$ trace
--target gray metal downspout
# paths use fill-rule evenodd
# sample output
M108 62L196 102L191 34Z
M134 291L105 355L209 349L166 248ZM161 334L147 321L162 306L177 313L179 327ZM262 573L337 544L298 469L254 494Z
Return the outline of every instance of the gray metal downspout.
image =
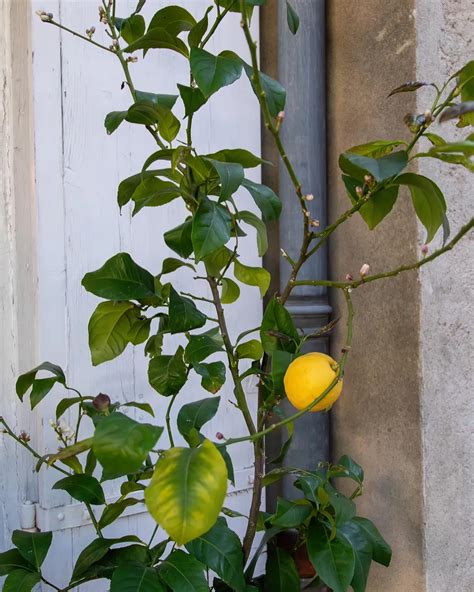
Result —
M326 161L326 79L325 56L325 0L290 0L300 17L300 27L296 35L292 35L287 26L286 3L282 0L270 1L262 17L263 54L262 67L273 65L269 74L276 76L287 90L287 101L281 135L287 153L294 164L304 192L314 194L314 199L310 204L312 217L320 221L320 227L324 228L327 222ZM278 260L276 251L283 247L295 260L298 256L302 233L301 212L296 200L293 186L284 167L278 166L278 179L271 178L272 173L267 173L266 181L278 181L278 191L284 205L278 231L273 233L273 249L266 261L278 279L279 287L284 286L289 276L289 266L282 258ZM320 460L329 460L329 415L322 413L310 413L296 423L292 446L285 460L285 466L296 466L313 469ZM325 325L331 312L326 289L321 287L303 287L294 290L287 304L298 327L308 332ZM301 270L299 278L327 278L327 251L324 247ZM284 481L270 495L274 500L275 494L293 498L297 492L292 485L292 480ZM326 338L308 341L307 351L328 351ZM268 442L267 459L280 447L286 436L284 432L277 436L275 441ZM277 36L272 43L264 38L270 35ZM264 153L269 143L266 139L263 144ZM273 151L269 156L276 163L275 155ZM288 404L288 414L295 411Z

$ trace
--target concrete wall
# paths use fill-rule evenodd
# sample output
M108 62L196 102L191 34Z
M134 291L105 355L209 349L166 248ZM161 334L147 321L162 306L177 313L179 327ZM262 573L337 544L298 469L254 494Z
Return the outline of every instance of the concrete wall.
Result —
M472 350L472 302L473 278L468 256L473 250L466 238L458 249L419 274L412 273L358 290L354 295L356 314L353 349L347 369L345 393L333 412L333 454L349 453L365 467L367 476L366 492L359 504L359 510L374 520L395 550L392 565L388 570L376 566L370 575L370 592L448 592L467 592L474 588L472 565L472 538L473 456L471 432L474 418L470 354ZM350 205L338 175L337 160L339 153L353 145L377 138L387 139L406 138L403 115L426 108L426 94L401 94L387 100L388 91L404 82L417 79L441 82L472 56L474 5L471 0L365 0L356 2L328 2L329 62L328 73L329 183L330 217L333 221ZM357 274L362 263L369 263L374 273L420 257L423 233L416 223L408 196L403 195L392 214L372 233L358 216L333 236L330 247L331 276L342 279L346 273ZM419 172L432 175L446 194L453 231L469 218L468 202L472 197L472 179L460 170L424 160ZM334 355L339 355L343 327L333 343ZM338 297L333 302L336 309L344 310Z

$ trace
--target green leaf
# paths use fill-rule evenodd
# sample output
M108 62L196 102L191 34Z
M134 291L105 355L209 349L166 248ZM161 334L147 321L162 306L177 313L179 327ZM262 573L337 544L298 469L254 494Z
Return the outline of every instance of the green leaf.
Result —
M38 584L41 580L41 574L21 569L17 569L10 572L4 583L2 590L5 592L31 592L32 588Z
M233 163L223 162L209 158L204 159L211 164L216 171L219 177L221 185L220 198L223 201L228 199L235 193L242 183L244 176L244 170L241 164Z
M213 354L222 351L223 347L223 341L219 331L216 328L199 335L191 335L188 337L189 341L185 349L185 358L187 362L196 365Z
M373 158L349 152L342 154L339 159L339 166L344 173L362 182L364 180L364 176L368 174L372 175L377 182L382 182L389 178L399 174L406 166L408 162L408 156L406 151L396 151L380 158Z
M407 143L401 140L388 141L386 140L374 140L374 141L352 147L347 152L375 158L380 158L392 152L397 147Z
M265 223L253 213L249 211L239 211L237 215L237 219L242 221L249 225L253 226L257 232L257 242L258 254L261 258L265 254L268 249L268 242L267 231Z
M27 570L32 568L29 562L27 562L17 549L10 549L0 554L0 577L4 576L16 570L26 569Z
M103 490L99 482L95 477L85 474L76 474L64 478L54 484L52 489L65 490L70 496L79 501L94 505L101 505L105 503L105 498Z
M458 127L464 127L469 125L474 126L474 69L474 60L470 60L458 73L458 86L461 90L461 99L464 104L471 102L471 106L461 114L458 124Z
M217 362L196 364L193 369L202 377L201 384L204 389L214 394L217 393L225 382L226 376L226 368L223 362L219 361Z
M191 237L192 229L192 222L191 219L164 233L164 240L167 246L183 258L188 258L193 251L193 245Z
M329 495L329 502L334 509L336 522L337 526L352 519L355 515L356 511L356 507L354 502L335 489L332 485L326 483L325 488L326 493Z
M292 34L295 35L297 32L299 27L300 21L299 17L297 13L288 0L286 0L287 16L287 20L288 26Z
M114 111L107 114L104 121L104 126L106 129L108 135L112 134L125 120L129 111Z
M274 350L271 356L271 373L273 384L273 389L275 393L281 396L285 396L284 381L284 376L290 364L297 356L289 351ZM283 341L283 334L277 334L281 335L277 338ZM290 350L291 344L287 343L286 347Z
M185 9L179 6L167 6L157 11L152 18L149 25L148 30L149 31L156 28L162 28L168 31L171 35L176 36L185 31L190 31L196 24L195 18Z
M63 370L58 366L49 362L44 362L31 370L19 376L16 382L16 392L20 400L23 401L24 396L28 390L32 387L30 397L31 409L33 409L49 392L56 383L65 385L66 381ZM37 372L45 371L53 374L53 377L47 378L36 378Z
M179 295L173 287L170 288L169 311L169 327L171 334L174 334L188 331L199 328L205 325L207 319L206 315L199 311L193 301L186 297Z
M99 297L111 300L137 300L154 295L154 278L152 274L134 262L130 255L122 252L112 257L106 261L102 267L95 271L87 273L82 280L82 284L85 289Z
M228 278L223 278L221 282L222 283L221 302L223 304L231 304L239 299L240 293L240 289L238 285L232 280Z
M177 426L179 431L186 439L191 430L195 429L199 432L202 427L216 415L220 401L220 397L211 397L213 398L208 398L184 405L180 410L177 417Z
M199 46L202 39L208 28L208 13L212 10L212 6L208 7L203 18L193 26L189 33L188 38L188 43L190 47Z
M256 156L248 150L242 149L225 149L214 153L205 155L205 158L225 163L235 163L239 164L244 168L254 168L268 162Z
M52 532L29 532L18 530L14 530L12 534L12 541L15 546L23 557L30 564L38 570L40 569L46 557L52 542Z
M61 400L58 404L56 408L56 420L59 420L62 415L71 407L76 404L82 403L83 397L73 397L71 398L65 398ZM92 397L84 397L87 399L92 399Z
M214 277L219 277L220 273L228 264L230 260L233 256L233 252L231 250L224 246L203 258L204 263L208 274Z
M268 551L265 573L265 589L268 592L287 592L300 590L301 585L300 578L293 559L289 553L283 549L273 546Z
M265 310L262 322L260 335L262 344L265 351L270 354L278 350L292 353L296 352L300 339L298 332L290 314L286 309L276 298L272 298L269 302Z
M173 94L159 94L143 91L137 90L136 88L135 93L138 102L148 102L158 106L164 107L170 110L173 108L177 100L178 96Z
M193 220L191 237L193 246L197 261L217 250L229 241L231 233L231 216L226 208L206 198L202 198Z
M262 298L266 293L270 285L271 279L271 275L266 269L259 267L251 267L243 265L237 259L234 263L234 274L237 280L247 285L259 287Z
M323 524L313 520L309 528L307 545L309 558L322 581L335 592L347 592L353 578L355 567L355 558L353 548L345 541L337 538L330 541L330 534Z
M271 115L275 117L284 110L286 102L286 89L278 82L263 72L259 72L260 84L265 94L267 104ZM249 65L243 62L243 67L255 93L258 97L258 91L253 80L253 68Z
M415 91L424 86L431 85L427 82L415 81L410 81L399 86L391 91L388 95L388 98L396 94L400 93L411 92Z
M360 484L362 484L364 480L364 472L361 466L348 455L343 455L338 461L335 466L332 467L330 472L331 476L340 478L343 477L347 477L355 481Z
M236 349L236 354L238 358L243 359L247 358L254 360L259 360L263 355L264 351L260 340L253 339L246 342L239 344Z
M195 271L196 271L195 267L190 264L175 258L170 257L163 260L161 275L163 275L171 273L182 267L186 267Z
M158 28L149 29L145 35L128 45L123 51L127 53L131 53L137 50L162 49L168 49L176 52L187 58L189 54L188 48L183 41L166 30L166 29L158 27Z
M391 548L384 539L376 527L369 519L361 517L355 517L352 522L356 524L364 533L366 537L372 544L373 553L372 554L373 560L382 565L388 567L390 564L392 556L392 552Z
M148 339L150 330L151 323L151 319L139 316L136 319L132 325L127 335L128 341L134 345L138 345L144 342Z
M130 535L119 538L115 538L111 539L101 538L96 539L83 549L78 558L75 565L71 579L71 583L77 582L86 571L93 565L102 559L113 545L129 542L136 542L141 543L140 539L133 535Z
M406 185L410 190L414 207L417 215L420 221L426 229L427 233L426 243L431 241L440 227L442 226L445 219L446 207L446 203L443 194L437 185L429 178L413 173L407 173L398 177L394 182L400 185Z
M180 550L175 550L163 561L159 569L159 573L164 582L170 587L173 592L209 592L209 588L204 573L204 566L192 556Z
M179 121L168 107L148 101L137 102L132 105L127 112L126 121L136 124L147 125L158 124L158 130L160 134L166 141L170 142L175 138L179 131L180 125Z
M97 424L94 435L92 449L103 469L103 475L102 480L112 479L139 470L144 462L146 457L161 435L164 428L143 423L138 423L118 411L105 417Z
M131 176L121 181L118 187L117 197L117 201L120 208L126 205L131 199L134 192L144 179L147 178L161 175L166 177L171 169L160 169L158 170L145 170L140 173Z
M227 469L224 461L217 449L210 441L205 440L199 448L172 448L164 452L158 461L150 484L145 491L145 498L148 509L155 520L178 545L183 545L207 532L215 523L224 501L227 487Z
M148 566L130 563L121 564L114 572L111 581L110 592L166 592L165 588L161 582L156 570Z
M359 209L360 214L371 231L392 211L398 196L398 186L391 186L377 191L369 198L368 202ZM356 192L356 187L360 185L359 181L343 174L342 179L346 187L347 192L354 206L360 200Z
M100 528L104 528L115 521L127 508L135 505L144 501L133 498L127 498L125 499L121 499L114 503L108 504L104 510L100 518L99 523Z
M61 448L56 454L48 456L48 464L51 465L58 460L63 461L71 458L88 450L92 447L93 438L88 438L65 448Z
M245 178L241 185L248 190L262 214L264 220L267 221L278 220L282 209L282 204L278 196L268 187L264 185L256 183Z
M92 315L90 319L88 328L89 332L89 344L93 365L95 366L115 358L123 352L129 342L128 337L130 331L137 318L137 310L134 304L130 302L111 302L107 301L99 304Z
M239 537L230 529L226 525L224 520L219 519L213 527L207 533L187 544L186 549L203 564L207 566L211 569L228 585L237 592L245 592L245 583L243 571L243 557L242 546Z
M240 78L242 70L242 64L240 60L237 56L224 52L216 56L202 49L192 46L190 56L191 71L200 89L205 97L208 98L213 94L223 87L231 84Z
M137 187L132 196L132 199L135 203L133 212L133 216L137 214L143 207L158 207L166 204L181 196L181 191L179 187L173 183L165 181L155 177L150 177L143 180Z
M354 552L355 558L355 563L354 574L351 585L354 592L365 592L370 568L372 560L372 545L363 532L356 523L351 522L347 522L337 527L337 537L341 538L350 544Z
M153 357L149 362L148 373L148 379L151 386L159 393L164 396L173 396L177 394L184 385L187 379L187 368L183 358L184 350L180 345L174 355L161 355Z
M197 111L207 102L207 98L203 94L199 88L195 87L190 87L179 84L177 84L181 98L185 107L185 117L188 117Z
M129 44L136 40L144 35L145 31L145 20L141 15L135 14L125 19L115 19L115 24L122 38Z
M304 501L304 503L296 503L282 498L278 498L277 507L275 514L271 520L272 525L284 528L294 528L298 527L305 522L305 521L310 515L312 511L312 507L308 502Z

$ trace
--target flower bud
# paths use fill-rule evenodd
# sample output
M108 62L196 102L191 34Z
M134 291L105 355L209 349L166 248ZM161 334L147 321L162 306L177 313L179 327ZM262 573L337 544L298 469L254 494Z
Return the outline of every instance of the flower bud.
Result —
M359 272L361 277L363 278L367 276L369 274L370 268L369 264L365 263L366 264L363 264Z
M314 227L319 227L320 225L320 221L315 219L314 219L310 221L310 225Z
M22 442L27 443L29 442L31 438L27 432L23 430L23 431L20 432L19 437L19 438Z
M96 30L94 26L93 26L85 30L86 36L90 39L92 39L93 35L94 35L95 31Z
M285 113L284 111L280 111L277 116L277 118L281 123L285 118Z
M304 200L307 201L313 201L314 199L314 195L312 194L307 194L304 196Z
M36 13L43 22L50 22L52 21L54 17L52 13L48 13L42 10L40 10L36 11Z
M422 254L425 255L428 253L429 249L428 245L427 244L423 244L425 245L422 245L421 250Z
M222 440L224 439L224 435L220 432L217 432L215 436L217 440Z
M362 187L358 186L355 189L355 191L358 197L363 197L364 193L364 191Z
M346 280L347 281L351 282L355 279L354 278L351 274L346 274L345 278Z
M105 411L109 408L111 401L110 397L106 394L100 393L93 399L92 403L95 409L99 411Z
M374 182L374 178L373 176L368 174L364 176L364 182L370 187L372 186Z

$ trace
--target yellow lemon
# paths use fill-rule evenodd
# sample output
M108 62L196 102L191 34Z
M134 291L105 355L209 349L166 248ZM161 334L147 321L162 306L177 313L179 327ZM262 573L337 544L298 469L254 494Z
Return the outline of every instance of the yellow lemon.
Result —
M337 376L338 366L337 362L329 356L323 353L315 352L311 352L295 359L288 367L284 377L284 384L287 397L294 407L301 410L306 407L323 393L327 389ZM310 410L316 412L324 410L330 407L339 397L342 390L343 382L342 380L337 383L325 397Z

